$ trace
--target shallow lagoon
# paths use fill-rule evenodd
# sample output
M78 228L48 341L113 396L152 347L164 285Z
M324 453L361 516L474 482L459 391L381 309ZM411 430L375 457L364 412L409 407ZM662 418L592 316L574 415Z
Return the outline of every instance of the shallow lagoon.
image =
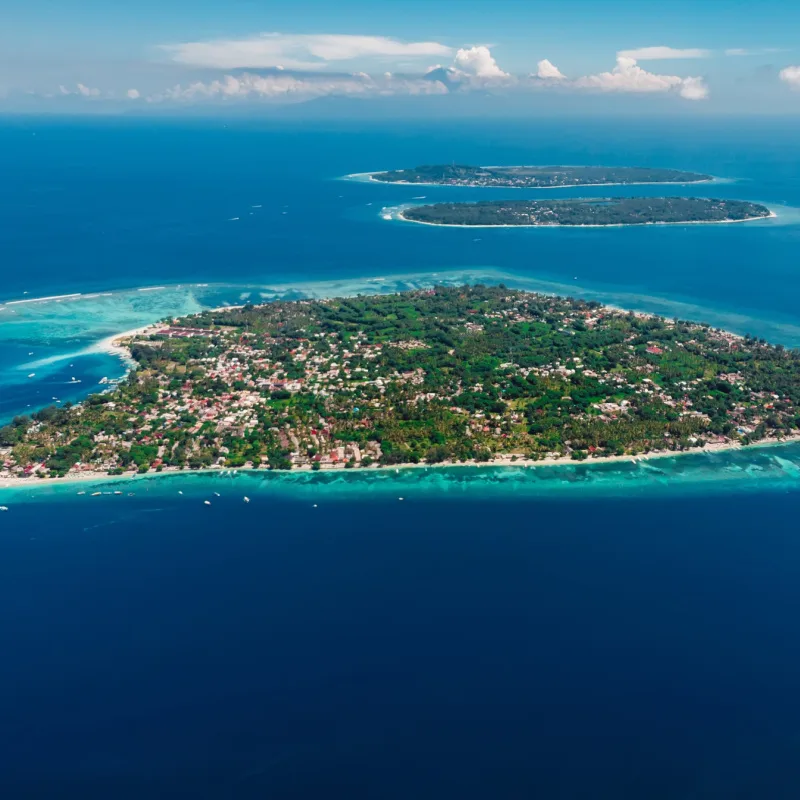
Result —
M0 605L5 612L0 629L0 774L6 795L39 798L243 797L460 798L796 798L797 790L798 650L800 447L791 445L621 464L522 469L462 468L335 474L183 475L87 485L65 484L0 492ZM445 231L383 222L379 210L429 192L335 180L343 174L427 161L505 163L641 163L704 171L737 179L714 192L784 206L800 207L800 155L795 120L691 120L645 122L543 120L495 125L420 123L288 130L265 124L18 120L0 127L2 300L79 292L103 295L0 310L0 418L55 396L75 399L125 366L95 349L104 337L170 315L262 296L278 286L307 294L363 292L398 278L397 288L432 280L489 279L692 319L800 345L797 257L800 229L792 224L601 231Z
M208 500L213 506L242 501L245 496L255 503L277 498L320 503L332 500L397 501L432 499L455 502L476 497L486 499L560 497L567 499L607 497L662 496L783 491L800 486L800 442L756 447L713 453L692 453L641 460L593 464L587 463L529 467L469 466L356 470L275 472L264 470L227 470L199 472L156 473L104 480L51 482L0 488L0 500L8 505L49 501L95 503L108 498L119 506L138 501L135 497L173 498L180 493L183 502ZM94 498L92 492L104 493Z

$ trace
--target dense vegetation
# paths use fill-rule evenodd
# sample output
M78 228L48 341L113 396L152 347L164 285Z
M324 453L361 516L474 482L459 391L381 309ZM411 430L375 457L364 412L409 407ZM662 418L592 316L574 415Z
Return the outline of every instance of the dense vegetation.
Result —
M689 183L711 180L712 176L678 170L640 167L553 166L539 167L528 166L508 167L478 167L452 164L448 165L426 165L413 168L374 173L371 178L383 182L517 188L538 188L596 185L656 183Z
M171 323L154 334L131 341L131 351L139 366L114 392L92 396L78 407L46 409L0 429L0 445L5 477L22 474L59 475L86 468L113 473L179 468L261 466L277 469L305 466L312 469L450 461L558 457L579 458L694 448L706 442L749 442L785 436L800 429L800 353L696 324L609 309L595 303L544 296L496 287L476 286L319 301L280 302L225 311L210 311Z
M632 197L633 198L572 199L539 201L528 200L510 201L486 201L474 203L443 203L411 207L403 210L402 217L408 220L433 224L482 226L503 225L530 226L630 225L664 223L709 222L737 221L770 216L770 210L762 205L745 201L682 197Z

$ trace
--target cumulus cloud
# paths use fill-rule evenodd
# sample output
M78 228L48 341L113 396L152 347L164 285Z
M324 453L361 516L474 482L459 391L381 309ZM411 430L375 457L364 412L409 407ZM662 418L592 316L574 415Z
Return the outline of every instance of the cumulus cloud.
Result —
M78 93L85 97L95 97L100 95L100 90L96 88L92 88L88 87L81 83L77 83L77 89Z
M781 70L779 74L780 79L790 85L792 88L800 90L800 66L790 66Z
M566 76L562 74L560 70L547 59L543 59L537 63L537 77L544 80L565 80Z
M141 96L140 92L136 89L129 89L126 93L127 98L134 100L139 99Z
M295 69L319 69L328 63L365 58L419 58L451 55L452 49L437 42L405 42L386 37L330 34L298 34L265 33L241 39L227 39L162 45L161 49L170 55L173 61L189 66L225 69L284 67Z
M680 96L689 100L704 100L708 98L709 94L709 90L702 78L694 77L686 77L683 81L679 89Z
M638 65L634 58L618 55L616 65L612 71L583 77L576 80L575 85L580 88L586 88L609 92L655 93L675 91L685 98L692 100L700 100L708 97L708 90L702 78L693 77L687 78L671 75L662 75L646 71Z
M484 46L475 46L468 49L458 49L454 61L454 67L468 75L486 79L503 79L510 76L500 68L488 48Z
M62 85L59 86L59 90L60 94L65 96L74 95L86 97L98 97L101 93L99 89L89 87L79 82L73 90Z
M678 49L665 46L652 46L628 50L624 50L617 53L618 57L633 59L637 61L652 60L683 59L689 59L706 58L711 56L711 51L704 49L693 48L687 49Z
M237 99L258 98L267 100L302 101L329 95L360 96L364 97L388 95L420 95L443 94L448 91L443 85L420 79L409 79L397 77L389 73L377 79L363 73L327 77L321 76L264 75L245 73L234 76L226 75L220 79L207 82L196 81L185 86L178 85L166 91L147 98L149 102L180 101L191 101L207 99Z

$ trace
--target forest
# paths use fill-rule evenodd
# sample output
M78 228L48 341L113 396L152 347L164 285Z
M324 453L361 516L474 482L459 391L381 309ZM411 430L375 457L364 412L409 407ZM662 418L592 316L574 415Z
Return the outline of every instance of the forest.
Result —
M636 225L664 223L703 223L739 221L770 217L771 211L763 205L745 201L687 197L630 197L624 198L567 199L557 200L501 200L470 203L453 202L407 207L400 213L404 220L443 225L491 226L587 226Z
M206 312L165 323L157 332L136 337L128 344L139 367L113 391L94 395L78 406L44 409L0 429L2 476L61 476L86 468L117 474L127 471L237 467L277 469L375 468L404 463L488 462L499 458L565 458L577 460L615 455L688 450L709 443L748 443L782 438L800 433L800 353L748 337L741 337L700 324L623 311L587 301L522 292L502 286L475 285L323 300L284 301Z
M693 183L712 180L710 175L670 169L639 167L563 166L552 166L480 167L454 164L425 165L414 168L375 173L371 176L373 180L389 183L434 184L486 187L525 188L547 188L577 186L645 184L652 183Z

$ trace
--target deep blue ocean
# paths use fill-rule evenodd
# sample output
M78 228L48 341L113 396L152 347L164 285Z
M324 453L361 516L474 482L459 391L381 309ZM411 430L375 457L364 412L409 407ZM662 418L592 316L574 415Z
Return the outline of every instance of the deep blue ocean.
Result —
M800 793L800 445L609 466L566 466L544 470L453 469L339 476L178 476L109 484L0 491L0 631L0 797L4 798L530 798L648 800L797 798ZM699 320L800 347L800 139L794 119L552 119L376 123L6 118L0 128L0 421L48 403L79 399L125 369L102 339L171 314L246 300L390 290L440 281L491 280ZM777 219L753 224L578 230L447 230L382 219L382 209L418 200L500 197L503 191L377 185L342 177L353 173L447 161L486 164L600 164L669 167L711 173L720 180L675 192L756 200L776 210ZM561 196L663 193L658 187L558 191Z

